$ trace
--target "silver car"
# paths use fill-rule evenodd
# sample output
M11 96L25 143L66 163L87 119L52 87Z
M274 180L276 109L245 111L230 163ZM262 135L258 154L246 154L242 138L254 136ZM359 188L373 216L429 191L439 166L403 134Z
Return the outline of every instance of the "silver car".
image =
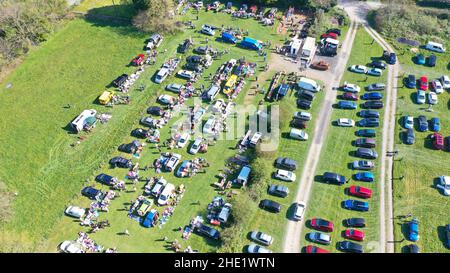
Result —
M262 232L257 231L253 231L252 233L251 231L250 237L252 240L260 244L267 246L271 245L273 242L273 237L269 235Z
M272 251L256 244L253 243L248 246L247 251L249 253L272 253Z

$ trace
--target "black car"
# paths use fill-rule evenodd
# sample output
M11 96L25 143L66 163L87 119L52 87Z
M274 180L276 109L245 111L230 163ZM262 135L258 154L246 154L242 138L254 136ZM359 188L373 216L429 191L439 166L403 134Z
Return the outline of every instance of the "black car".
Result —
M119 156L112 158L110 161L111 166L114 168L114 167L127 168L131 168L132 164L131 160L129 160L120 156Z
M202 54L204 55L209 53L212 49L210 47L206 46L201 46L196 48L195 47L194 52L198 54Z
M113 85L116 87L120 87L127 81L128 77L128 75L126 74L122 74L122 75L118 77L118 78L113 81Z
M118 148L118 150L123 152L128 153L134 154L137 151L141 144L136 140L135 140L130 143L120 145Z
M153 115L157 116L161 116L164 112L164 111L161 107L157 106L152 106L148 108L147 109L147 113Z
M334 33L338 35L339 37L341 34L341 30L336 28L332 28L332 29L327 30L327 33Z
M83 188L81 192L83 196L85 196L92 200L99 199L101 199L104 194L102 191L89 186L84 188Z
M183 54L187 52L188 51L192 44L192 42L188 39L186 39L179 47L179 52Z
M344 252L355 253L363 253L363 246L360 244L348 241L341 241L343 242L339 242L337 248L342 251Z
M380 116L379 112L375 110L363 110L359 112L359 115L364 118L379 118Z
M301 98L303 98L307 100L311 101L315 99L315 94L313 92L306 90L301 90L298 92L298 96Z
M366 227L366 222L364 218L349 218L345 220L344 221L345 226L350 227L358 227L363 228L361 227Z
M299 108L307 110L311 108L312 103L313 102L308 100L302 99L298 99L297 102L297 107L299 107Z
M450 224L447 224L445 230L446 228L445 232L446 232L445 236L446 234L446 244L447 248L449 248L450 250Z
M325 172L322 176L322 181L326 183L336 184L338 185L342 185L348 182L348 181L345 176L337 174L338 173L329 172Z
M288 187L281 185L270 185L268 191L269 194L280 197L284 198L288 196L289 192L289 191Z
M380 61L373 61L369 64L373 67L381 69L386 69L387 65L384 62Z
M426 117L422 115L421 115L417 117L419 128L417 129L421 132L423 132L428 131L429 127L428 129L428 122Z
M409 253L420 253L420 250L418 246L414 244L409 244L411 245L408 245L404 248L406 248L406 252Z
M397 58L396 53L392 52L389 55L387 62L387 63L392 65L396 63Z
M301 119L295 118L291 121L291 127L297 128L300 129L305 129L307 126L307 122Z
M220 232L217 230L213 228L203 224L199 224L201 225L197 227L196 230L198 233L206 236L213 239L218 240L220 239Z
M382 101L376 100L372 100L374 101L368 101L364 102L363 107L367 109L380 109L384 107L382 106L384 106Z
M297 161L294 160L286 157L279 157L278 159L277 157L275 164L277 168L283 169L287 170L292 171L297 169L298 165Z
M274 201L266 199L265 199L260 202L259 207L266 210L270 212L279 213L281 210L281 205L278 203Z
M366 137L375 137L376 135L376 134L375 130L371 129L360 129L362 130L358 130L356 133L357 136Z
M356 152L356 156L361 158L370 159L376 159L378 156L377 152L375 150L367 148L358 148Z
M111 176L103 173L96 176L95 180L98 182L108 186L112 186L114 181L114 178Z
M360 138L355 141L355 146L359 147L370 148L375 148L376 146L376 141L375 139L367 138Z
M410 128L404 133L405 139L404 138L405 144L411 145L415 143L415 134L413 129Z
M379 127L380 123L379 118L365 118L359 121L359 125L363 127Z
M431 67L434 67L436 64L437 59L436 55L432 54L432 55L428 57L427 61L427 65Z
M194 63L198 64L202 62L203 58L202 57L197 55L192 55L194 56L190 56L186 59L187 63Z
M203 73L204 69L201 65L202 64L196 63L186 63L184 66L185 69L188 70L193 71L197 73Z
M143 139L148 137L149 135L149 130L146 130L142 128L138 128L134 129L131 133L131 136L138 138L139 138Z

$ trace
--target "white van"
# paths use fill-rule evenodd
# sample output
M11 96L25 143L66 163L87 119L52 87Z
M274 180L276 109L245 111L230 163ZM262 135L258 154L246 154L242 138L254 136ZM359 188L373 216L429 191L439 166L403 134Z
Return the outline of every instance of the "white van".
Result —
M162 68L162 70L161 68L155 77L155 82L159 84L163 82L167 77L169 74L169 70L166 68Z
M169 183L164 187L164 189L161 193L157 201L158 205L162 206L167 204L170 198L175 190L175 186L173 184Z
M257 146L256 145L260 142L262 137L262 133L258 132L256 132L252 137L250 140L248 145L253 148Z
M71 127L77 132L79 132L83 130L86 123L86 119L90 117L95 117L97 113L97 111L93 109L88 109L90 110L85 110L71 122Z
M444 53L446 50L444 46L442 44L430 41L426 44L425 48L431 51L439 52L440 53Z
M215 96L216 97L220 90L221 89L220 86L216 85L212 85L206 93L206 100L210 101L214 100Z
M291 138L299 140L308 140L308 135L305 131L301 130L300 129L292 128L289 135L290 135Z
M179 154L173 154L169 159L165 166L165 169L170 172L174 170L179 163L181 158L181 155Z
M211 116L204 125L203 128L203 134L211 134L213 133L212 129L213 129L216 122L216 120L214 116Z
M232 205L230 203L226 203L222 208L217 219L218 219L218 221L222 223L226 223L231 213L231 209Z
M320 90L320 85L318 85L316 81L303 77L302 76L297 84L297 85L300 90L305 90L313 92L319 92Z

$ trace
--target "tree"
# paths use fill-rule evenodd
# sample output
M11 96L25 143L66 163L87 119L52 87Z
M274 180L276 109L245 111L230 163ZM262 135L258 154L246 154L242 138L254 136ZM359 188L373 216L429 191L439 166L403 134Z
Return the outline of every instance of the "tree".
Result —
M148 0L148 8L139 12L137 16L133 20L133 25L139 29L146 32L150 32L173 33L179 29L175 23L174 4L172 0Z

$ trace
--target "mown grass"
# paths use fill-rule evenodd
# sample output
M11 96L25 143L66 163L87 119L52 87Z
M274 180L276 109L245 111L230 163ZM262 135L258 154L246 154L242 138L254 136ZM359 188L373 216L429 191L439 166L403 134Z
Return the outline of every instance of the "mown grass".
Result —
M323 126L331 126L321 154L307 212L307 220L316 217L334 221L335 229L331 234L333 243L329 246L320 246L330 251L336 252L336 243L343 240L342 233L345 229L342 222L345 218L356 217L362 217L366 219L367 227L363 229L367 236L364 243L366 252L375 251L373 242L379 241L379 195L380 187L378 183L380 175L380 159L374 160L377 168L374 170L376 181L372 183L361 182L352 180L344 186L329 185L319 182L319 176L326 171L336 172L350 178L357 172L350 169L349 164L358 158L352 155L356 148L351 142L356 139L355 132L361 127L346 128L325 124ZM382 49L376 42L372 43L372 38L364 29L360 28L357 33L347 67L356 64L364 65L371 61L371 57L377 57L382 53ZM368 201L370 208L369 212L359 212L347 210L342 207L342 202L347 199L359 199L346 194L345 189L352 185L359 185L373 189L373 197ZM361 94L365 93L364 87L372 83L386 82L387 71L384 72L382 77L367 76L362 74L357 74L347 70L343 76L341 84L345 81L357 84L361 87ZM362 119L356 115L361 109L361 104L365 101L358 101L358 109L352 110L333 109L332 122L340 118L351 118L356 122ZM376 128L377 134L377 152L381 157L381 145L382 115L380 127ZM306 228L303 235L313 231L309 226L309 221L306 221ZM306 238L302 238L302 247L310 243ZM329 90L337 95L342 95L342 91ZM381 116L385 111L380 111Z
M394 164L394 178L405 177L401 180L394 180L394 216L399 216L411 213L420 220L420 240L416 243L420 248L422 252L449 252L444 243L445 237L444 226L449 224L448 209L450 207L449 198L443 195L440 190L435 187L436 179L442 175L450 175L449 169L450 157L448 152L434 150L428 136L432 133L415 131L417 142L413 145L404 145L400 133L404 131L402 116L411 115L416 118L421 114L430 119L438 116L441 120L441 133L445 136L450 136L450 117L449 113L450 107L449 101L450 97L448 90L438 96L439 104L432 106L433 112L424 111L429 105L417 105L415 96L417 89L409 89L404 86L403 78L409 74L414 74L418 77L425 75L431 81L445 74L450 75L450 53L434 53L438 59L437 64L434 68L422 65L418 65L413 62L414 53L410 52L410 47L391 41L398 53L402 71L398 80L397 121L396 125L395 146L399 153ZM397 218L395 225L396 252L405 251L404 246L414 243L407 240L408 230L403 220ZM428 56L433 53L420 48L422 54ZM447 49L450 44L447 40Z

